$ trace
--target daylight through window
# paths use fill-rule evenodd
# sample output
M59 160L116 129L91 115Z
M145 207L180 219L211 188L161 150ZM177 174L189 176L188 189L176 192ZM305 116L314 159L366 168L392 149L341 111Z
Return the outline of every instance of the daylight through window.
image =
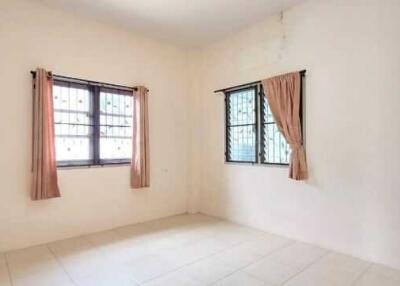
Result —
M113 88L106 88L79 83L55 80L53 88L54 113L56 156L58 166L99 165L125 163L129 163L131 158L132 144L133 97L130 91Z
M255 163L281 165L288 165L291 151L289 146L276 125L266 98L263 93L262 84L254 84L242 88L225 91L226 131L226 145L225 158L226 162Z

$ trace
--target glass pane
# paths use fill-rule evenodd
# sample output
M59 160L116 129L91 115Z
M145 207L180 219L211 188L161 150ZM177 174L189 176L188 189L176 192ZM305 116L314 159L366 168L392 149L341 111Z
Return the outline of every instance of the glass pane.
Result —
M264 156L263 161L269 163L275 163L288 164L290 156L290 148L285 139L278 129L276 124L265 124L264 127Z
M262 118L263 122L265 123L270 122L268 123L275 122L266 98L264 96L263 99L263 106L264 114L263 112L264 118Z
M125 94L120 94L107 91L100 91L100 98L100 159L130 159L132 150L132 131L133 97Z
M56 85L54 85L53 88L53 103L54 109L61 109L62 104L61 95L61 87Z
M89 143L90 141L88 137L56 137L55 141L56 149L56 157L57 161L81 160L90 160L90 147Z
M228 102L229 114L228 116L229 120L229 125L254 124L256 121L256 114L255 89L248 89L246 90L231 92L228 98Z
M76 113L72 111L73 112L59 112L55 111L54 114L54 118L55 124L81 124L90 125L90 121L91 119L88 113Z
M68 110L88 112L90 111L90 95L88 90L86 89L63 86L53 85L53 104L55 110Z
M64 112L57 112L57 110L54 114L55 128L55 135L87 135L91 134L92 128L90 124L91 118L89 114L83 113L78 113L70 112L72 113Z
M127 127L107 126L100 126L100 137L126 137L124 138L130 139L132 136L132 129L131 127Z
M249 126L244 126L230 127L228 128L229 140L229 160L234 161L244 161L255 162L256 160L255 156L256 142L256 128L254 124Z
M62 135L79 136L85 136L90 134L91 132L91 128L90 126L78 125L58 124L56 124L55 127L55 132L56 136Z
M92 120L91 113L91 96L88 89L82 85L82 88L78 88L73 85L69 86L62 83L54 83L53 90L54 117L56 140L55 138L56 156L56 161L73 161L90 160L91 153L90 146L90 139L89 137L92 132L92 128L91 124Z
M101 113L125 115L126 116L133 116L133 97L128 95L101 91L100 94L100 111Z
M100 116L100 125L114 125L119 126L130 127L132 124L132 117L119 116L101 115Z
M100 158L103 159L130 159L132 154L132 142L131 138L106 138L102 137L104 138L100 138Z

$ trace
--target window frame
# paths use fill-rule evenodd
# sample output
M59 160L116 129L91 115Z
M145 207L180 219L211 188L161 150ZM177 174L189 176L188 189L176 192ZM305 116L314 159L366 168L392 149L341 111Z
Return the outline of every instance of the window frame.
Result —
M236 163L251 164L255 164L259 163L259 154L258 156L259 150L259 127L258 104L259 106L258 97L259 89L258 85L249 85L247 86L230 90L224 92L225 100L225 163ZM246 126L254 125L256 130L255 135L255 161L249 161L231 160L229 157L229 128L237 126ZM235 125L229 125L229 107L228 100L232 93L243 92L241 91L254 90L255 114L255 123Z
M260 127L259 129L261 141L260 139L260 153L259 151L260 164L264 165L281 166L288 167L290 163L273 162L265 161L264 159L266 154L265 149L266 144L265 133L265 128L267 125L274 124L276 125L276 122L264 122L263 120L265 111L263 105L263 100L267 100L262 87L262 84L260 84L260 91L259 95L260 105L259 113L260 119ZM289 144L286 141L286 143L289 147L290 148Z
M106 85L103 87L97 84L90 84L90 82L79 82L62 78L54 78L53 83L53 88L55 85L59 86L76 87L80 88L84 87L89 93L90 103L89 101L91 120L91 132L89 132L89 151L92 159L87 160L70 160L56 161L57 168L89 167L96 167L126 165L131 165L131 159L101 159L100 156L100 104L100 92L104 89L108 91L116 91L116 93L126 96L134 96L132 91L125 89ZM133 104L131 108L135 108ZM133 112L132 119L134 115L134 110ZM59 137L56 134L55 137Z
M264 130L263 126L266 124L263 121L264 112L263 103L262 101L265 97L262 84L261 82L256 82L227 90L224 90L225 118L225 144L224 163L231 163L246 164L267 166L288 167L290 163L277 163L264 161L263 159L265 156L264 152L265 148ZM247 161L229 160L229 138L228 131L229 127L230 127L228 123L229 119L229 113L228 98L231 93L241 91L248 90L250 89L255 89L255 95L256 99L255 103L256 107L255 113L256 111L256 140L255 153L256 151L255 161ZM301 75L300 84L300 116L301 132L304 140L303 108L303 88L304 84L303 82L304 78Z

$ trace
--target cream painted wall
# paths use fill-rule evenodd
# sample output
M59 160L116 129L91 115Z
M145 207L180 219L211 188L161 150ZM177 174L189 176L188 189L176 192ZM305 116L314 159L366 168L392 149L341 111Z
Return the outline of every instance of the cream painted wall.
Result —
M191 205L191 210L222 217L273 232L400 268L400 167L398 163L400 156L400 59L400 2L388 0L334 0L330 1L308 1L285 12L282 18L278 15L196 53L196 60L201 63L198 74L202 75L198 91L194 92L200 133L191 136L195 145L192 155L201 158L193 170L198 191L194 195L200 197L200 204ZM305 102L306 146L311 177L306 183L287 180L288 168L228 164L224 164L224 111L223 94L214 94L212 90L252 81L274 75L307 68Z
M190 167L190 148L188 98L187 88L186 57L183 49L157 42L114 27L80 17L45 6L38 1L0 0L0 100L2 108L0 114L0 251L27 246L150 219L186 212L187 206ZM127 85L143 84L149 88L151 168L151 189L131 190L129 186L129 167L113 167L59 170L59 182L63 198L34 202L29 199L30 174L31 84L30 70L40 66L59 74Z
M190 211L214 215L386 264L400 267L400 168L397 162L400 155L399 115L400 63L397 56L400 49L400 7L398 1L356 0L308 1L253 27L203 49L188 53L183 49L160 43L118 28L45 6L36 1L20 0L0 0L0 75L2 111L0 115L0 130L0 195L0 251L36 244L154 218ZM29 71L38 66L46 67L56 73L128 85L143 84L150 88L151 165L152 187L147 190L135 191L128 189L129 167L121 167L60 170L59 175L63 198L39 202L30 202L29 195L31 86ZM305 103L306 145L311 177L306 183L287 180L287 168L224 164L224 114L223 97L212 92L216 89L302 68L307 68Z

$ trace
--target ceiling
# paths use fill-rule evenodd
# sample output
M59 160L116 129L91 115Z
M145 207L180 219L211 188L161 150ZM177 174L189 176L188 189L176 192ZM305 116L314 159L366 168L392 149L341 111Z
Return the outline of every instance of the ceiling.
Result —
M51 5L55 5L77 13L89 15L101 20L124 26L134 31L144 33L158 39L166 40L172 43L192 47L201 46L207 43L215 41L230 34L291 6L302 0L41 0Z

